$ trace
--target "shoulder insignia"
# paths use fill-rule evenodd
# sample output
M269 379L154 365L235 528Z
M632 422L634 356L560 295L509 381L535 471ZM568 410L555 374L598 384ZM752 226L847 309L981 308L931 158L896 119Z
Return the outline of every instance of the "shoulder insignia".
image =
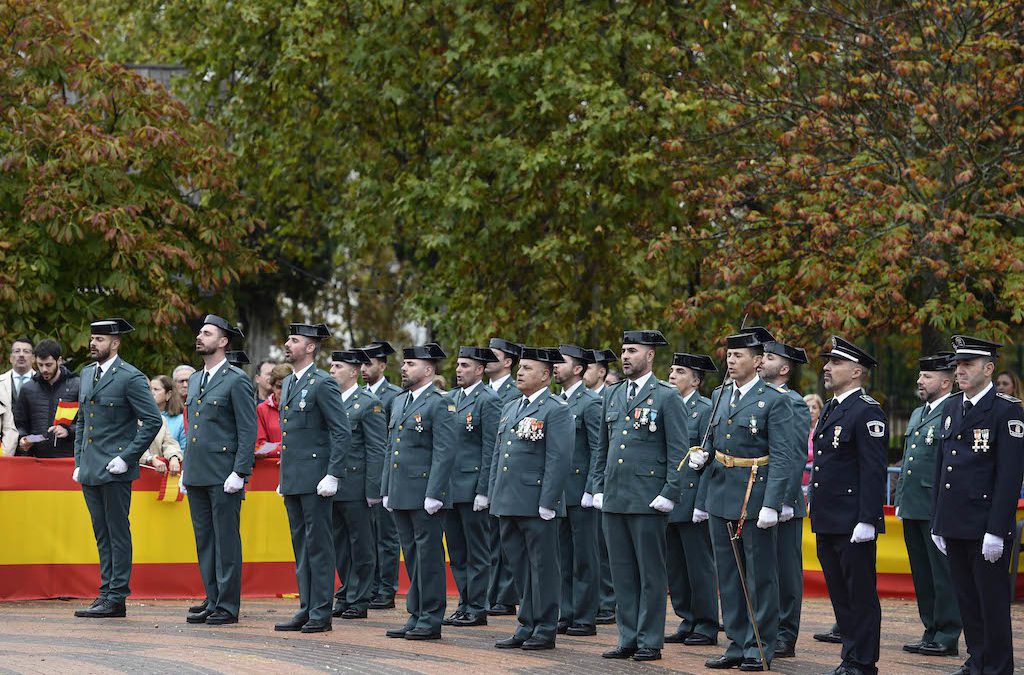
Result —
M869 395L863 393L859 398L869 404L878 405L880 406L880 403Z
M381 413L382 411L382 406L380 405L377 405L373 406L373 412L376 413Z
M995 394L999 397L1016 404L1020 404L1022 400L1004 393L998 392Z
M1011 437L1018 438L1024 438L1024 421L1020 420L1008 420L1008 431Z
M885 423L878 420L874 420L867 422L867 426L868 432L871 437L880 438L884 436L885 428Z

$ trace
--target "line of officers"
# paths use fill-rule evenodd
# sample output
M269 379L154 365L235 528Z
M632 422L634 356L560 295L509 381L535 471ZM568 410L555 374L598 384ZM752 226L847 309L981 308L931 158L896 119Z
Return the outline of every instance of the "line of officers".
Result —
M718 370L706 355L675 353L670 384L652 374L655 351L669 344L658 330L624 331L620 358L624 381L605 388L593 375L617 359L611 350L529 347L495 337L487 347L462 347L458 353L455 390L443 393L432 382L445 353L435 342L403 349L402 390L381 377L392 347L385 342L331 354L331 374L313 365L327 326L295 323L283 349L294 373L284 380L279 402L282 442L279 488L289 520L300 600L298 612L274 630L314 633L332 630L332 617L364 619L368 609L394 606L399 542L410 582L406 623L386 632L391 639L438 640L443 626L484 626L490 614L517 614L516 632L494 645L501 649L552 650L557 634L596 635L596 623L618 623L618 644L603 658L659 660L664 642L717 645L719 602L729 646L706 667L767 670L774 659L794 655L802 600L802 519L808 514L800 484L811 433L808 406L786 384L796 365L808 362L804 350L781 343L760 326L727 338L726 382L707 399L698 392L705 373ZM922 359L919 392L926 404L912 414L898 499L925 633L908 651L955 653L961 618L969 656L960 673L1012 673L1008 570L1024 433L1020 401L994 393L991 380L998 343L956 335L951 353ZM825 388L833 394L811 435L810 524L838 623L831 634L844 645L837 673L877 673L881 616L875 581L876 536L882 532L888 433L882 408L862 389L876 361L856 345L834 336L823 366ZM191 376L186 404L189 453L180 484L188 496L206 600L188 611L187 622L220 625L237 622L241 587L240 507L253 462L256 424L251 381L225 354L242 331L221 317L207 314L195 342L205 366ZM161 426L143 374L116 355L129 322L111 318L91 324L91 364L83 370L74 479L82 484L100 554L100 596L76 617L124 617L131 561L128 509L139 458ZM446 614L445 541L460 602ZM665 636L667 591L681 624ZM950 396L954 366L961 393Z

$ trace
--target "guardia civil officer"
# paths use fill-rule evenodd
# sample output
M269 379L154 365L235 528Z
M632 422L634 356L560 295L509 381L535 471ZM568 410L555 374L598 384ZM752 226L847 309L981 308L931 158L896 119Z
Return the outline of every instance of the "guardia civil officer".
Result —
M506 404L501 413L494 452L493 472L490 479L491 513L499 518L501 542L521 595L516 630L512 636L494 643L500 649L546 650L554 648L558 615L560 585L556 514L565 509L562 500L573 443L573 424L568 405L548 390L554 364L563 361L558 349L523 347L515 381L522 397Z
M379 610L393 608L398 587L400 544L393 514L384 509L382 504L378 503L371 506L371 521L373 538L376 549L371 600L368 609ZM396 351L388 341L379 340L357 350L369 359L360 367L367 391L377 397L382 403L386 423L390 418L390 412L393 401L402 390L387 379L385 375L389 356Z
M824 387L834 395L827 403L818 421L813 437L814 463L809 494L812 531L816 534L817 553L843 641L841 672L848 675L875 674L879 651L881 613L876 584L876 537L884 531L883 507L885 495L888 437L885 415L879 403L865 393L862 386L877 363L868 353L842 338L833 336L830 350L823 355Z
M614 624L616 607L614 589L612 585L610 567L608 559L608 551L604 536L604 530L600 511L597 511L599 578L599 609L594 622L599 625ZM602 398L602 404L608 390L605 380L609 371L609 364L617 362L618 358L616 352L611 349L591 349L593 363L588 365L586 381L589 389Z
M203 358L204 366L190 376L188 389L186 431L190 450L181 481L186 487L200 570L206 594L205 601L198 612L191 612L186 616L187 623L219 625L237 623L240 604L242 567L242 549L240 533L240 511L245 492L245 481L252 472L257 429L253 387L248 374L227 362L226 350L232 340L242 339L242 331L220 316L207 314L197 334L195 344L196 353Z
M1014 536L1016 506L1021 484L1024 449L1024 420L1020 400L994 391L992 380L999 344L978 338L959 335L953 338L956 380L962 392L947 399L943 407L938 461L935 466L932 533L936 546L947 554L962 621L969 657L959 673L1010 674L1014 670L1008 570Z
M331 336L325 324L316 325L293 323L284 350L286 360L294 370L282 383L281 405L279 409L282 438L279 492L283 495L289 522L300 601L299 611L288 621L276 624L275 631L330 632L336 561L333 542L332 505L351 447L351 432L338 385L328 373L316 367L314 360L322 340Z
M75 440L75 468L72 479L80 483L90 515L99 555L101 583L98 596L89 608L76 611L74 616L90 618L125 617L132 558L132 542L128 516L131 502L131 482L139 477L139 460L159 431L162 423L145 375L118 356L121 336L134 330L122 317L92 322L89 350L94 363L85 367L82 372Z
M903 651L939 656L956 655L962 626L947 559L930 538L932 511L934 471L941 437L942 409L952 390L956 363L950 352L919 358L920 373L917 382L917 395L925 403L913 411L907 426L901 475L895 498L896 515L901 519L920 618L925 629L921 639L903 646Z
M665 561L665 529L668 516L680 495L680 475L678 467L684 457L689 435L683 403L675 387L656 378L651 371L657 346L668 346L664 336L658 330L630 330L624 332L621 361L626 379L609 390L603 405L603 417L594 482L594 505L601 510L617 604L618 647L601 655L606 659L660 660L664 637L667 584Z
M516 614L517 591L514 585L513 575L500 543L500 530L497 518L490 513L489 524L490 537L489 546L491 557L491 569L488 588L488 615L512 615ZM489 346L497 360L484 365L489 385L498 396L502 406L512 400L518 399L521 395L511 371L518 365L522 345L496 336L489 341Z
M709 442L714 454L693 449L689 462L694 470L708 465L701 480L705 509L710 515L710 534L716 562L725 631L730 641L724 655L706 661L707 668L739 668L744 671L758 671L770 666L778 633L779 605L775 526L785 498L797 450L793 444L793 412L789 397L774 385L764 382L757 374L763 358L763 345L772 338L765 329L750 329L754 331L730 336L726 340L728 384L715 390L712 397L712 408L721 399L711 423ZM749 615L742 588L745 581L755 612L756 632ZM747 518L756 518L756 526L748 526ZM737 558L742 561L743 579Z
M459 591L459 604L454 613L443 621L443 625L466 626L487 625L486 603L490 574L489 485L495 440L501 408L501 401L493 389L481 382L486 364L496 362L497 358L490 348L463 346L459 350L456 368L456 389L449 394L456 407L453 443L454 462L450 490L451 499L444 511L444 529L452 573Z
M336 567L342 585L336 593L332 616L348 619L366 618L372 590L375 547L372 530L372 508L381 502L380 492L387 428L383 405L377 397L358 384L360 367L369 363L369 357L359 350L332 351L331 375L338 385L351 433L351 447L346 457L333 500L332 517Z
M414 640L440 639L446 601L446 578L441 509L447 499L454 459L453 444L456 406L431 384L438 365L447 356L437 343L428 344L403 349L402 383L406 391L396 398L392 410L382 487L384 506L394 513L410 583L407 599L408 619L404 626L386 631L387 637Z
M665 636L665 643L681 643L691 646L717 645L719 608L717 590L717 581L707 519L693 522L693 513L702 475L687 464L682 469L680 498L669 516L666 533L666 563L672 606L681 622L675 632ZM699 388L707 372L718 372L714 363L709 356L684 353L674 353L669 382L679 390L687 417L688 447L699 446L710 422L711 401L700 394Z
M593 351L569 344L559 346L563 361L554 365L554 380L562 389L560 397L568 403L574 424L574 440L565 493L565 517L557 517L561 575L561 599L558 633L573 636L596 635L596 615L599 608L599 570L597 546L597 510L593 508L593 477L601 426L601 397L587 389L582 378L593 357Z

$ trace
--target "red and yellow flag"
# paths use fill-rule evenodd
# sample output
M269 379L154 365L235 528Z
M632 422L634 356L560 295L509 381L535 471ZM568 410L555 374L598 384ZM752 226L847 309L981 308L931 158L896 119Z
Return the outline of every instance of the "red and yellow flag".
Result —
M157 501L170 502L179 502L183 501L184 495L179 491L179 483L182 474L172 475L169 471L165 471L161 478L157 496Z
M74 420L79 409L79 405L78 401L59 401L55 414L54 425L70 426Z

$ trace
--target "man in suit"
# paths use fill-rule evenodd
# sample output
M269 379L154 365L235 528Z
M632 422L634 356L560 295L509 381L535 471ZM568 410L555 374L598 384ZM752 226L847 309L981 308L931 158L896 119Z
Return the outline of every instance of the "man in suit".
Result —
M19 434L14 419L15 408L22 385L30 381L34 373L34 345L26 338L18 338L12 342L9 360L13 368L0 375L0 445L5 456L15 455L18 449Z
M593 477L601 426L601 398L584 385L583 376L593 357L593 351L564 343L559 348L563 361L554 365L554 381L562 387L561 398L567 402L574 421L574 440L565 492L566 516L557 518L561 569L561 602L558 632L573 636L596 635L596 615L599 608L599 567L597 551L597 510L593 508Z
M199 610L188 614L187 623L219 625L237 623L240 604L242 565L242 549L239 529L241 508L246 478L252 473L256 435L256 417L252 385L246 373L228 362L225 352L231 340L243 338L242 332L220 316L207 314L196 337L196 353L203 358L204 368L192 374L188 390L186 432L189 438L189 459L180 483L185 485L196 542L197 554L206 597Z
M454 458L453 448L456 405L435 389L432 383L438 364L447 356L437 343L428 344L403 349L402 381L405 392L395 399L390 420L389 436L382 487L383 505L394 513L410 582L407 598L408 619L404 626L386 631L387 637L414 640L439 639L446 602L446 578L441 509L447 499Z
M453 445L454 462L450 490L450 501L443 512L445 537L448 548L452 573L459 591L459 604L454 613L443 621L443 625L474 626L487 624L486 602L490 571L489 483L493 452L501 404L495 391L482 383L485 365L498 360L490 348L460 347L456 368L456 389L449 396L456 406Z
M765 344L773 338L763 327L726 338L728 381L712 395L712 408L718 407L710 424L709 450L691 449L689 467L699 469L707 465L699 487L704 496L704 509L710 514L710 534L716 563L724 625L730 643L722 656L705 661L708 668L719 669L738 667L743 671L759 671L771 666L778 632L779 600L775 530L798 453L802 462L805 452L794 447L792 406L788 396L758 376ZM750 617L744 595L744 581L756 613Z
M595 509L597 518L597 541L599 572L599 608L594 622L599 625L615 624L615 596L612 584L607 545L605 541L603 523L600 511ZM603 400L608 390L605 381L609 371L609 364L617 362L618 358L615 351L611 349L591 349L593 361L587 368L585 380L586 386Z
M380 502L371 506L371 520L373 540L376 548L371 599L368 608L377 610L394 608L398 586L398 577L400 553L400 543L393 515L385 509ZM394 399L402 392L401 388L389 382L385 376L389 355L396 353L391 344L386 341L379 340L357 350L367 357L369 362L364 362L360 369L367 390L381 401L385 417L385 423L389 422L391 409Z
M381 502L380 490L387 431L386 417L380 400L358 384L360 367L368 364L369 358L360 350L332 352L331 375L338 384L351 433L351 445L333 502L333 537L336 555L336 567L341 585L335 596L333 616L348 619L366 618L371 598L375 557L375 546L372 531L372 508Z
M502 411L494 452L494 468L490 479L491 513L499 518L502 545L515 577L520 596L517 631L510 637L496 642L495 647L502 649L546 650L554 649L559 605L558 537L555 517L564 507L563 496L573 442L573 424L568 405L548 390L554 364L563 361L558 349L523 347L516 378L521 397L506 404Z
M74 480L80 483L91 519L99 555L101 583L98 596L89 608L76 611L75 617L96 618L125 617L125 599L130 593L129 582L132 558L132 545L129 519L131 484L139 475L139 459L149 447L162 426L162 419L151 394L147 377L118 356L122 336L134 328L123 318L112 318L91 323L90 357L96 361L83 369L76 423Z
M942 408L952 392L955 363L950 352L919 358L918 396L925 404L912 411L906 432L901 475L895 498L896 515L901 519L919 613L924 629L921 639L903 646L904 651L929 655L957 655L962 624L947 560L930 537L932 512L934 469L936 463L942 422Z
M1010 612L1011 592L1008 573L1014 539L1016 505L1020 491L1024 453L1024 417L1019 399L994 391L992 380L999 344L978 338L959 335L953 337L956 381L962 392L945 400L943 407L938 460L933 472L934 490L931 532L935 545L947 555L962 622L969 657L957 674L1011 674L1014 670L1012 626Z
M823 410L814 432L814 463L809 494L811 525L816 536L817 552L843 641L842 662L837 671L846 675L876 675L879 654L881 615L876 583L876 536L884 531L883 511L887 460L888 434L885 415L880 405L863 391L863 384L877 361L856 345L833 335L830 350L823 355L824 387L834 395Z
M665 636L665 643L681 643L691 646L708 646L717 644L719 612L716 575L706 514L694 521L695 502L701 479L701 473L684 464L681 477L681 491L675 507L669 515L666 533L666 564L672 607L681 621L675 632ZM711 401L700 394L699 389L707 372L718 372L714 363L709 356L684 353L674 353L669 382L676 387L682 399L687 419L688 447L700 446L710 420Z
M799 632L803 590L802 543L803 535L803 519L806 515L806 504L802 489L802 479L805 462L803 454L800 459L794 458L785 497L776 528L780 615L778 635L774 651L775 658L795 658L795 645ZM797 365L808 363L805 350L776 341L765 342L760 375L765 382L775 385L790 398L793 410L792 430L794 448L805 448L810 431L810 410L800 394L788 387Z
M338 384L330 375L315 366L314 360L322 340L331 336L328 326L292 323L284 348L285 358L294 370L282 383L280 418L282 437L279 492L284 496L296 565L296 575L300 599L300 610L289 620L275 625L275 631L300 631L304 633L318 633L332 630L331 616L336 562L333 542L332 505L351 450L351 432Z
M515 604L518 596L512 573L500 542L500 532L498 519L492 513L489 518L491 569L488 590L488 615L514 615L516 611ZM500 338L492 338L489 342L489 347L496 357L496 361L485 364L485 372L489 385L498 396L502 405L519 398L520 394L511 373L518 363L522 345Z
M594 506L601 510L617 604L618 648L601 654L606 659L660 660L664 637L667 585L664 536L667 519L680 495L681 485L678 467L683 460L689 435L683 404L676 388L657 379L652 372L656 348L668 343L658 330L630 330L623 333L621 362L626 379L610 389L603 402L603 415L594 482Z

